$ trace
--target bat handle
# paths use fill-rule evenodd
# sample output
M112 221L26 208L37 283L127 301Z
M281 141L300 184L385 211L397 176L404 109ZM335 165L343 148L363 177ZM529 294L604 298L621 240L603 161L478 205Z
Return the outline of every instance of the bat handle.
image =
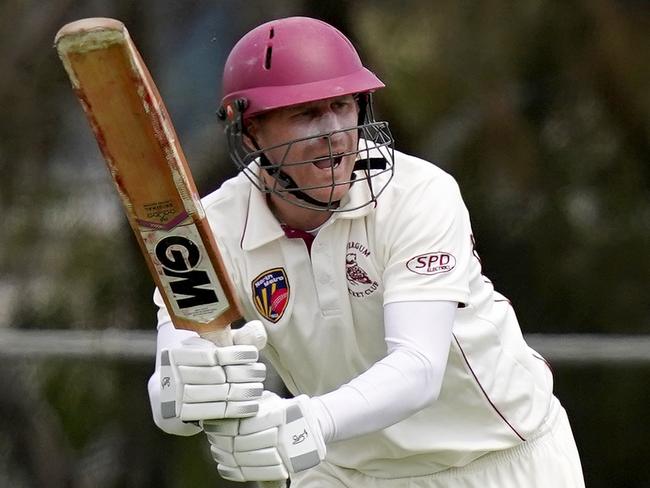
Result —
M215 345L223 347L224 346L229 346L233 345L232 332L230 326L216 330L210 331L204 331L200 333L201 337L210 341L214 343Z
M233 345L232 335L232 331L230 327L226 327L224 328L207 332L201 332L201 337L205 339L209 340L218 346L226 346ZM276 480L272 481L262 481L258 482L259 488L286 488L286 480Z

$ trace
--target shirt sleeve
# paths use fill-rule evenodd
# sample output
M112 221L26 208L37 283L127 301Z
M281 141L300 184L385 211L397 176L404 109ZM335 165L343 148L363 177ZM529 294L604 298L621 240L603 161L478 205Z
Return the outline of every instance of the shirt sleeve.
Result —
M338 441L366 434L386 428L412 415L437 399L440 391L450 348L452 329L457 303L453 302L432 301L391 303L384 308L385 336L388 349L388 355L373 365L368 370L333 392L312 398L312 403L326 442Z
M385 243L384 256L384 303L407 301L445 300L466 303L469 299L469 273L472 249L471 244L471 228L468 213L455 180L445 173L441 173L417 186L401 200L398 208L392 209L388 218L382 224L383 239Z

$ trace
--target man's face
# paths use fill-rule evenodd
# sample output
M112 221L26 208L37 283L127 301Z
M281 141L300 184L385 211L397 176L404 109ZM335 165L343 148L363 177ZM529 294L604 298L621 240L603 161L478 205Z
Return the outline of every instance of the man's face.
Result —
M293 179L300 188L314 188L303 191L311 197L325 203L339 200L349 191L351 174L355 163L358 140L357 128L333 134L329 137L312 137L321 134L327 134L343 129L349 129L357 126L359 109L355 99L352 94L275 110L253 120L248 129L260 148L266 148L290 142L297 139L310 138L287 146L283 146L265 151L266 156L273 165L282 164L281 170ZM268 187L274 187L275 181L266 174ZM314 159L325 158L316 162L304 164L295 164Z

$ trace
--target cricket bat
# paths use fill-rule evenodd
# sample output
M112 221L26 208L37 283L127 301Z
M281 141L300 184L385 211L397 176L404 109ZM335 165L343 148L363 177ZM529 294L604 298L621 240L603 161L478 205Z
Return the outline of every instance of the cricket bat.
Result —
M192 330L218 345L232 345L229 325L242 319L233 285L228 276L205 214L192 176L166 108L148 70L123 24L117 20L105 18L89 18L66 24L55 36L55 46L88 119L124 207L128 219L155 283L160 291L176 328ZM260 484L266 488L286 487L285 481L265 481Z
M124 207L128 219L155 282L162 295L175 327L192 330L220 345L232 345L228 325L242 318L232 284L227 274L206 217L192 176L166 108L148 70L123 24L117 20L105 18L88 18L67 24L60 29L55 38L56 48L94 133Z

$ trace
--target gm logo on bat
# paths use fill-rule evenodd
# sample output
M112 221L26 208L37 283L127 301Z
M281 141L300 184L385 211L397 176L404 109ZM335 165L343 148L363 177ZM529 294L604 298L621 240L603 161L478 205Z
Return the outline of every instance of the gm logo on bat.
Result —
M414 273L424 275L433 275L450 271L455 267L456 263L455 257L451 254L446 252L433 252L431 253L421 254L410 259L406 264L407 268Z
M162 266L164 275L171 278L178 278L173 281L169 280L170 288L175 295L183 295L183 298L176 298L177 305L180 309L217 303L219 299L214 289L202 287L206 285L213 285L208 272L203 269L196 269L202 260L201 247L185 236L174 235L163 238L156 245L154 250L156 257Z

